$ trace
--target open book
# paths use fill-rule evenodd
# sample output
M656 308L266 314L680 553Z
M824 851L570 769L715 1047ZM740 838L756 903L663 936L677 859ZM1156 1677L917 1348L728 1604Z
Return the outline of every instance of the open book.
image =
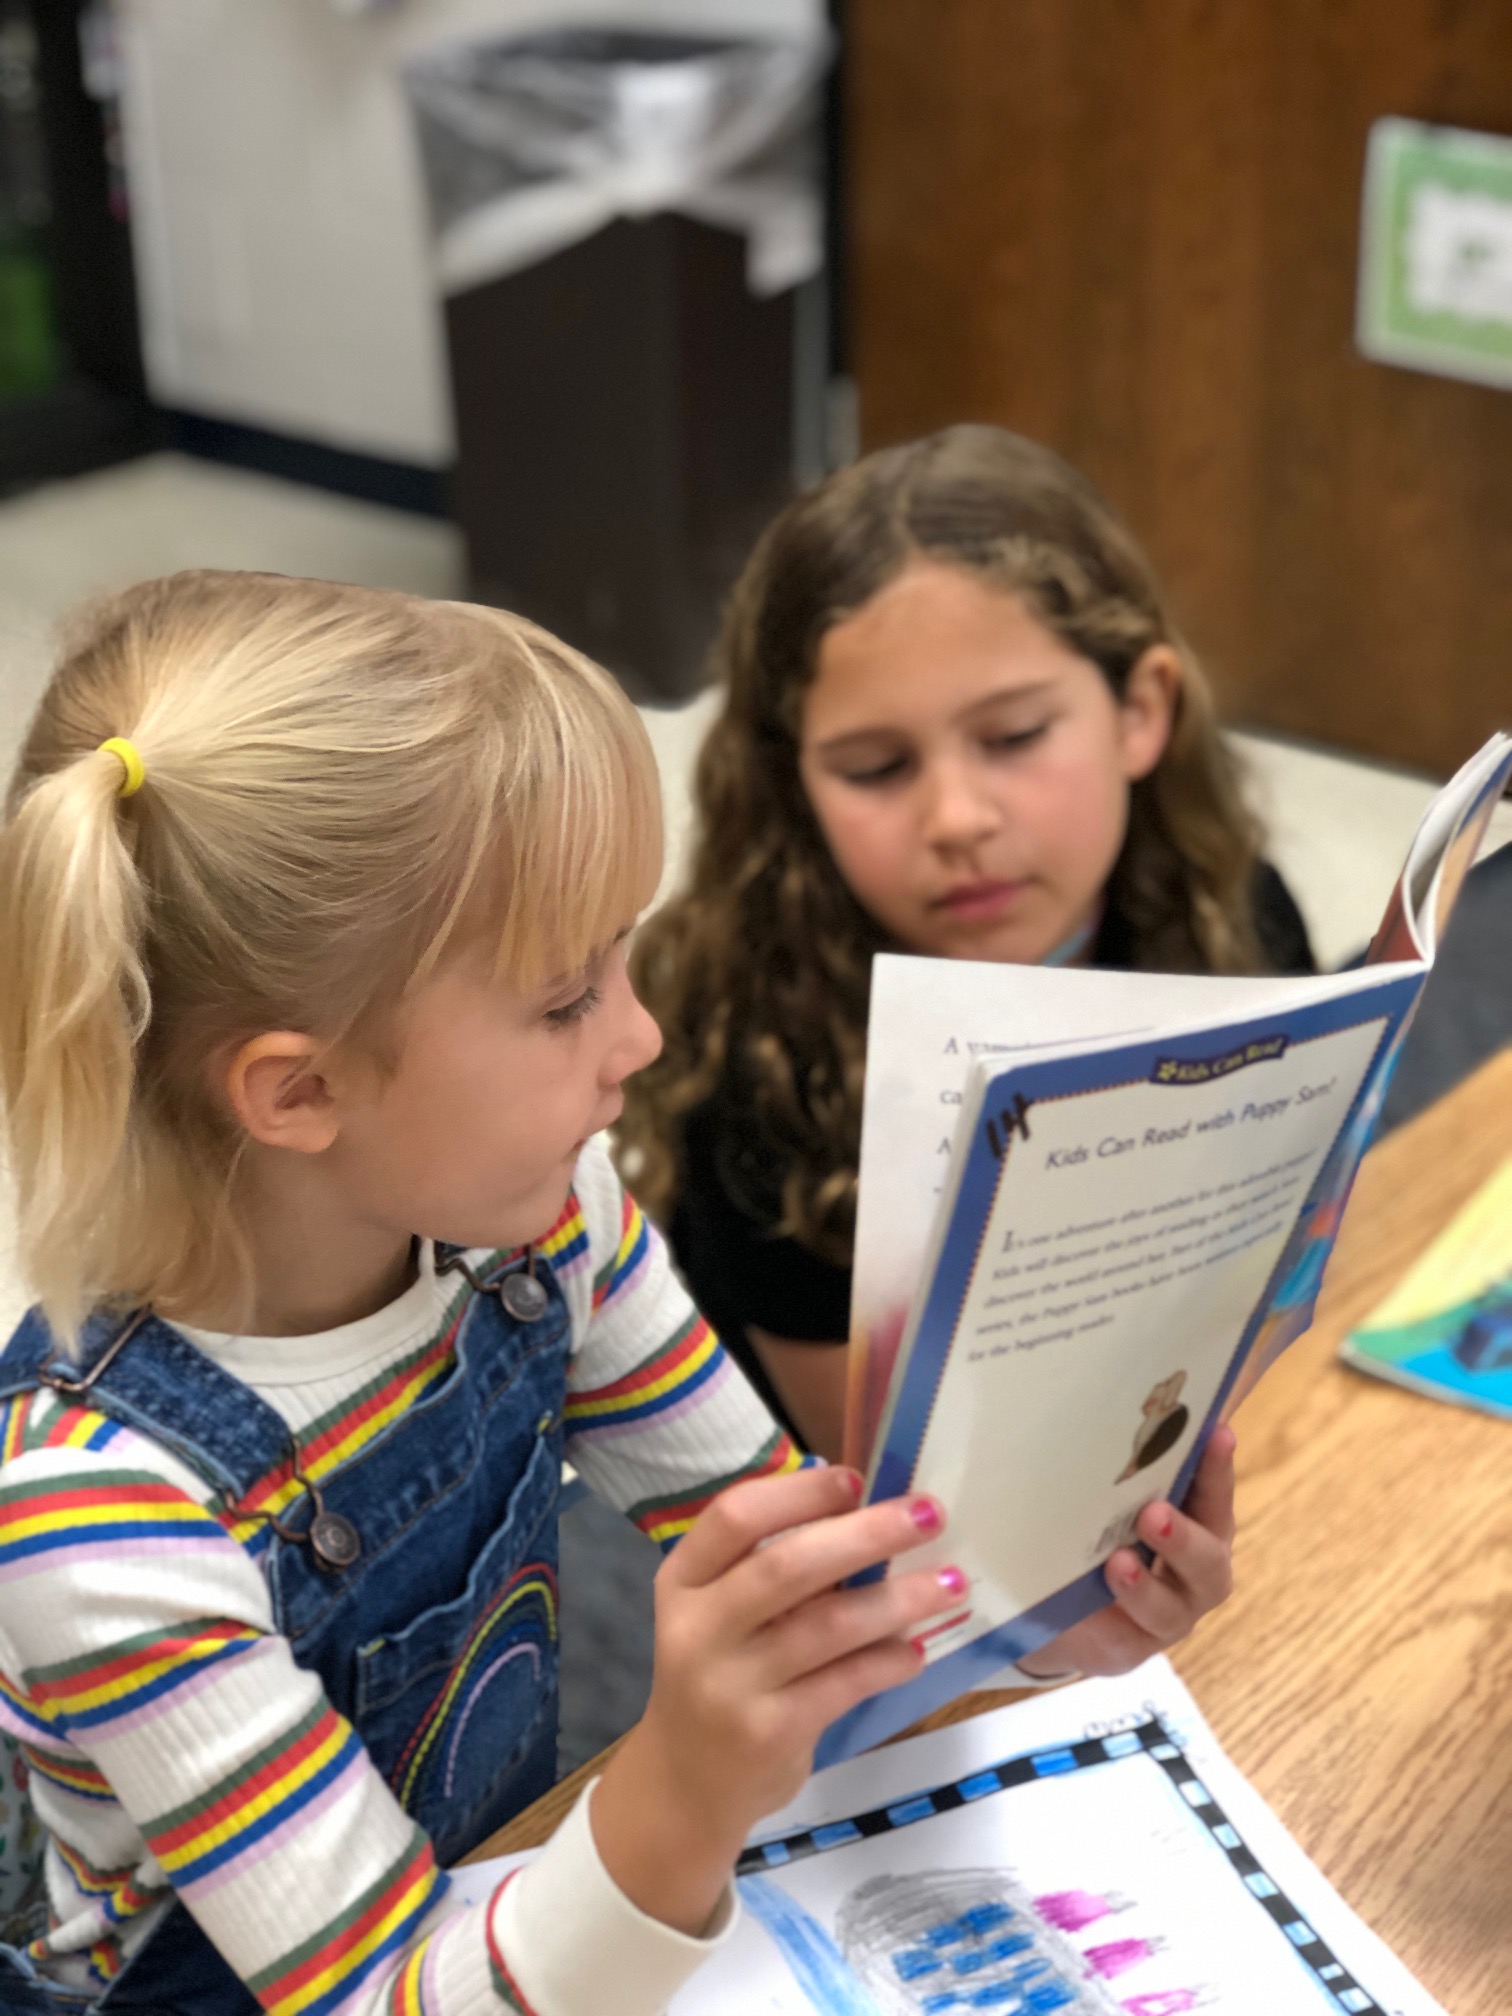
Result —
M926 1633L929 1663L917 1680L865 1704L828 1731L818 1757L825 1764L879 1741L1057 1635L1110 1600L1101 1567L1152 1498L1182 1498L1208 1436L1308 1322L1337 1227L1409 1021L1453 904L1512 768L1512 737L1497 736L1441 791L1426 814L1363 967L1323 978L1242 979L1029 968L880 956L873 977L854 1270L847 1457L866 1473L869 1498L928 1491L947 1509L948 1533L906 1565L955 1562L969 1578L960 1607Z

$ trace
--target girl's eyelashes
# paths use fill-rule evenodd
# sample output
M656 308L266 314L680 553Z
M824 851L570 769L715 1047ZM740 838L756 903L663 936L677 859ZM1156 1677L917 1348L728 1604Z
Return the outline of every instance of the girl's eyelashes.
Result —
M585 981L582 991L571 1001L545 1011L543 1018L550 1027L557 1029L568 1028L583 1020L601 1005L603 997L601 984L608 968L623 969L627 942L632 927L628 925L619 930L609 944L589 958L583 970Z
M846 784L864 787L899 781L911 768L913 759L908 754L900 753L860 768L847 769L839 773ZM1031 727L998 733L982 733L979 745L992 755L1027 749L1039 741L1048 732L1049 722L1040 722Z
M1041 723L1031 728L984 737L986 747L998 751L1025 748L1037 742L1046 732L1049 723Z
M572 1001L559 1007L546 1011L544 1019L553 1029L562 1029L570 1027L586 1018L601 1004L602 996L597 986L589 985Z
M908 766L906 757L898 756L863 769L841 772L844 781L850 784L863 786L891 781L902 775Z

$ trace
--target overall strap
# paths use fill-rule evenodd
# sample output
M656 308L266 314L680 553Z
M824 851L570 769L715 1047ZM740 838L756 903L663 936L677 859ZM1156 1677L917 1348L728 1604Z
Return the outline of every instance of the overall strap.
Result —
M98 1312L85 1323L76 1357L65 1356L38 1309L31 1309L0 1355L0 1402L27 1391L52 1390L65 1402L94 1410L145 1433L185 1461L214 1487L239 1499L289 1457L290 1441L287 1425L273 1407L174 1328L147 1309L119 1316Z

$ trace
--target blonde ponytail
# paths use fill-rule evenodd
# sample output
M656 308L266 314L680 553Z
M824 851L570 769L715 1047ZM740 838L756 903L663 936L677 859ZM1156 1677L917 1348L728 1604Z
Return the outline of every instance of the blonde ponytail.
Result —
M153 1305L167 1315L249 1291L247 1244L238 1220L235 1176L242 1140L211 1088L216 1055L266 1028L367 1044L381 1065L389 1017L450 944L488 939L501 971L522 986L578 964L647 902L661 870L660 800L653 759L639 718L610 677L534 626L500 612L315 582L207 572L144 585L90 613L46 691L14 778L0 844L0 1109L19 1206L19 1250L29 1286L65 1348L93 1307ZM135 773L107 742L120 737L141 755L146 780L123 796Z
M96 749L29 789L0 843L0 937L8 979L0 995L0 1079L18 1188L19 1249L39 1256L88 1253L123 1183L134 1054L147 1026L150 996L142 960L144 905L120 798L121 764L110 752ZM70 1264L37 1277L33 1286L66 1331L80 1321L79 1268Z

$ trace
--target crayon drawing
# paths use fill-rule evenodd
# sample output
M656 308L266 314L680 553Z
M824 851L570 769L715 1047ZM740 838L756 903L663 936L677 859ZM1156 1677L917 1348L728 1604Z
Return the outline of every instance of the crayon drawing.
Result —
M960 1778L748 1847L738 1873L747 1921L736 1938L672 2004L675 2016L937 2016L1182 2016L1205 2010L1216 2016L1390 2016L1247 1845L1167 1722L1153 1715L1131 1727L1001 1759Z

